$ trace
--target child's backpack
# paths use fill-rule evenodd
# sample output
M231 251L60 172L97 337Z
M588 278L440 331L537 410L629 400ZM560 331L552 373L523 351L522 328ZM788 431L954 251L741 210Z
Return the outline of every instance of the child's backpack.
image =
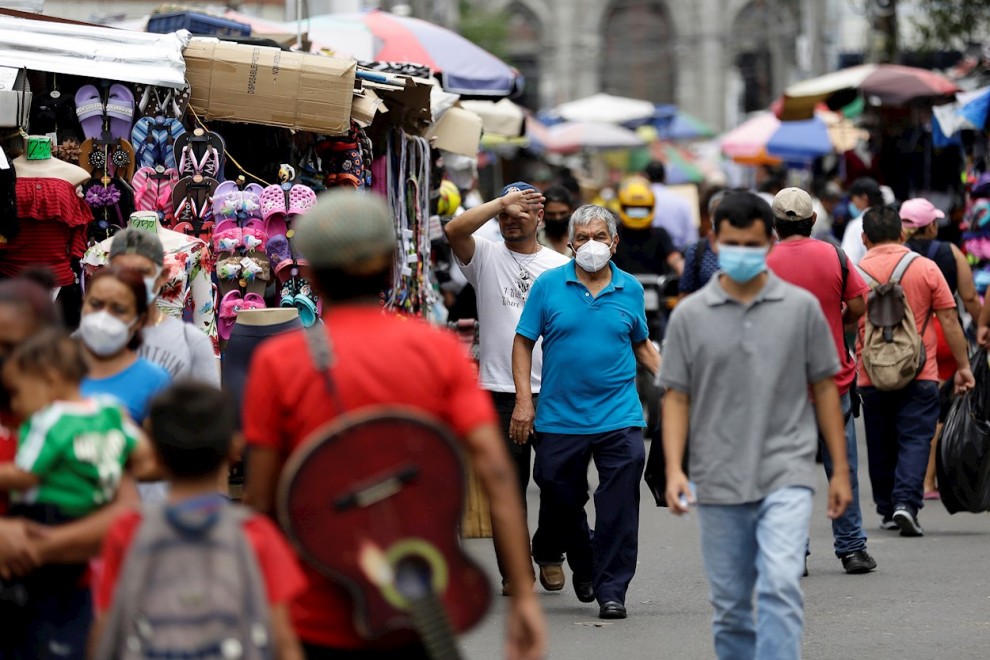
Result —
M874 387L882 391L894 391L904 388L914 380L925 364L925 348L922 338L928 324L927 318L919 336L913 313L907 301L900 282L907 269L920 255L908 251L897 264L888 282L882 284L857 265L858 271L872 289L868 297L862 355L863 365Z
M133 660L149 658L228 658L261 659L274 657L268 602L257 559L243 530L243 524L252 514L246 508L228 503L219 496L205 507L201 501L177 506L147 508L122 568L111 609L95 655L98 660Z

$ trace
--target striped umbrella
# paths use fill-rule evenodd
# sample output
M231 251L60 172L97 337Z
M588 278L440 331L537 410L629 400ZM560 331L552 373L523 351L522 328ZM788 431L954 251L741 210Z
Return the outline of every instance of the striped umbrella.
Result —
M958 87L946 77L938 73L921 68L890 64L863 64L797 83L787 88L779 115L781 119L790 120L811 119L817 104L838 98L848 102L849 94L857 92L879 98L882 103L892 105L901 105L920 99L934 99L951 96L958 91Z
M347 14L336 14L329 16L334 21L358 23L366 27L374 38L374 51L371 58L377 61L412 63L426 66L439 76L443 90L469 97L496 98L509 96L522 89L523 79L519 73L496 57L455 32L420 19L400 16L379 10L371 10L366 12ZM328 40L333 37L329 35L321 39Z

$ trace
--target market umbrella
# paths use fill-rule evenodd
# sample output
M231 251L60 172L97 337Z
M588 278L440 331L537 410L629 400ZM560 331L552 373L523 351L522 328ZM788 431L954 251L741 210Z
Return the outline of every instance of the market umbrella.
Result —
M646 144L634 131L612 124L597 122L564 122L550 127L547 131L544 145L547 151L564 154L582 151L601 151L627 149L642 147Z
M786 120L811 119L817 104L832 101L832 108L837 103L844 105L850 100L849 94L857 92L878 97L883 104L902 105L915 100L936 98L953 95L959 89L954 83L939 73L920 68L891 64L863 64L797 83L787 88L780 111L780 118Z
M648 120L653 117L656 111L656 106L648 101L600 93L591 96L561 104L553 110L552 114L563 120L571 122L598 122L616 124L624 124L632 122Z
M626 122L627 127L635 128L644 125L648 125L655 128L660 138L667 141L682 141L708 138L716 136L716 131L700 119L681 110L671 104L657 104L651 117L645 120Z
M766 145L780 127L780 120L771 112L763 112L744 122L724 135L720 141L723 153L736 162L751 165L780 163L780 159L770 156L766 150Z
M358 59L369 59L377 61L411 63L427 66L439 76L443 90L468 97L500 98L508 96L522 89L523 79L518 72L491 54L455 32L420 19L400 16L376 9L367 12L329 15L332 21L363 25L374 38L374 52L367 58L354 56ZM314 41L324 41L333 46L331 33L317 39L311 30Z
M798 121L781 121L771 112L761 113L723 136L721 143L723 153L738 163L747 164L771 164L783 161L800 164L807 163L819 157L835 152L842 153L855 147L859 140L864 139L866 133L835 113L819 109L811 119Z

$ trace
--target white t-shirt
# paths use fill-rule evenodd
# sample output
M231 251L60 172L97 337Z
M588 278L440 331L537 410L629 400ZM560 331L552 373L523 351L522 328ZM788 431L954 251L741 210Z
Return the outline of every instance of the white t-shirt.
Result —
M861 260L866 256L867 249L862 240L863 226L862 216L848 221L843 237L841 248L846 254L851 265L858 265Z
M457 264L475 289L478 302L480 387L495 392L515 392L511 362L512 347L518 323L529 292L535 279L548 270L568 263L570 259L544 246L534 254L526 255L510 252L503 242L494 242L475 235L475 254L467 266L454 257ZM540 339L533 350L531 386L534 394L540 391L542 364L542 345ZM524 269L528 275L527 281L519 276Z
M142 344L138 351L140 356L166 369L174 381L188 379L218 387L220 386L220 374L219 363L213 351L212 339L192 325L169 316L164 316L162 322L155 326L142 328Z

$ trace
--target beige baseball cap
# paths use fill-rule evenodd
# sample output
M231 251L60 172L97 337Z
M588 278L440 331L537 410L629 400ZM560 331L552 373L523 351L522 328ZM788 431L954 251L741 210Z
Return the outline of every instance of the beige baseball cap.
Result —
M790 187L782 190L773 198L772 208L775 218L784 221L797 221L811 218L814 212L811 197L806 191L795 187Z

